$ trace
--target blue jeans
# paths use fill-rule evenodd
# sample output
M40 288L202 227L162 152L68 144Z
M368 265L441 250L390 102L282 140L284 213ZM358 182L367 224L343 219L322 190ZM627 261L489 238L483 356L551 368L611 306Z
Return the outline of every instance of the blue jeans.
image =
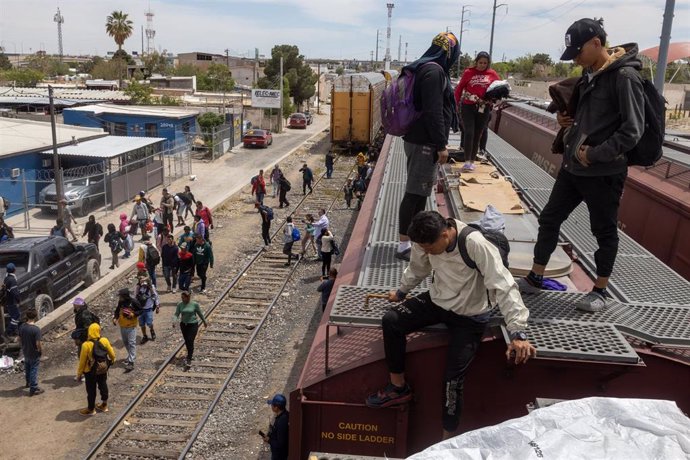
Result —
M179 289L182 291L188 291L191 281L191 273L182 273L182 271L179 275L178 282Z
M172 287L174 290L177 286L177 281L178 283L177 277L178 267L166 266L165 265L161 268L163 269L163 273L168 289L170 289L172 281Z
M30 388L31 393L35 392L38 388L38 374L40 361L40 357L35 359L25 359L25 373L26 383Z
M140 327L148 326L153 328L154 310L152 309L145 309L138 318Z
M256 192L256 198L258 203L263 204L263 200L265 195L265 193L260 192Z
M147 270L149 275L151 279L151 282L154 287L157 287L156 278L156 266L154 265L147 264Z

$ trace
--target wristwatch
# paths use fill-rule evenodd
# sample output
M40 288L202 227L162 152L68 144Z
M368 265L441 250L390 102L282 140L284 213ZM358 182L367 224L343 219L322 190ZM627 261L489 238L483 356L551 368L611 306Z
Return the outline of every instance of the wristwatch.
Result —
M527 340L527 334L523 331L515 331L510 334L511 341L512 340L519 340L523 341Z

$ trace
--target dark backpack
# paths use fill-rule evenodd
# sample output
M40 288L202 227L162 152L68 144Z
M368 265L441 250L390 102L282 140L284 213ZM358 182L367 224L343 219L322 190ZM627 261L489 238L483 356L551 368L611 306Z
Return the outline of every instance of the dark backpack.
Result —
M146 260L147 264L151 265L156 266L160 263L161 257L160 259L160 254L156 247L152 246L154 245L149 245L146 251Z
M459 232L458 241L458 249L463 260L468 267L479 271L477 265L470 257L467 250L466 241L468 235L476 231L481 232L485 239L498 248L504 266L508 269L509 265L508 257L510 250L510 246L507 238L502 232L498 231L484 229L475 224L469 224Z
M250 185L254 186L257 182L258 180L258 175L254 176L253 176L250 181Z
M380 99L381 115L382 124L386 133L396 136L402 136L406 134L413 123L421 116L421 112L416 109L414 105L414 95L415 73L408 70L404 70L399 77L390 84L383 92ZM434 62L428 62L419 67L418 70L429 64L440 65Z
M113 253L117 254L122 251L123 247L122 246L122 240L119 235L116 235L112 236L109 242L109 246L111 250Z
M94 361L94 363L91 369L95 372L96 375L102 375L107 373L110 363L107 350L101 343L101 338L97 339L92 339L93 345L92 353Z
M650 80L642 78L642 83L644 94L644 108L645 124L643 134L636 146L626 153L628 166L652 166L660 159L663 153L662 146L665 134L665 124L666 102L665 98L659 93Z
M284 177L282 184L283 189L287 192L291 190L291 183L285 178Z
M262 206L263 212L264 210L267 214L267 217L269 221L272 221L274 218L274 213L272 208L267 206Z
M5 210L9 210L11 203L7 198L3 197L2 198Z

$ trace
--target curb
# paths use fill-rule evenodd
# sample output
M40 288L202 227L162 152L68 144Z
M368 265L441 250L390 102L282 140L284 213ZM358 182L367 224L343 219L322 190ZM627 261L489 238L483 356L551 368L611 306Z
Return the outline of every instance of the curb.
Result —
M95 283L91 286L79 292L79 296L83 298L88 303L96 297L106 291L112 285L128 275L131 270L135 267L137 261L137 257L133 257L122 264L115 270L102 277ZM36 322L42 333L45 333L54 329L58 326L73 313L72 296L68 301L57 307L50 313ZM240 184L221 196L218 200L214 201L210 200L204 200L209 208L214 211L243 188L247 184ZM316 137L322 134L328 128L328 124L324 128L318 131L298 145L275 160L271 160L263 169L267 169L274 164L283 160L294 153L306 143L311 141ZM176 237L179 235L173 233Z

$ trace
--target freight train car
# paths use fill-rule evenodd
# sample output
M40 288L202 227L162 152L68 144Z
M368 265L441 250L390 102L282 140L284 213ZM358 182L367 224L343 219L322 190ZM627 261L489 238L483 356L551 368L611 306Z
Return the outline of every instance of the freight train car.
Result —
M348 74L337 77L333 83L331 99L331 136L334 147L356 152L372 142L381 128L380 97L388 82L393 75L386 76L380 73L370 72L367 73Z

